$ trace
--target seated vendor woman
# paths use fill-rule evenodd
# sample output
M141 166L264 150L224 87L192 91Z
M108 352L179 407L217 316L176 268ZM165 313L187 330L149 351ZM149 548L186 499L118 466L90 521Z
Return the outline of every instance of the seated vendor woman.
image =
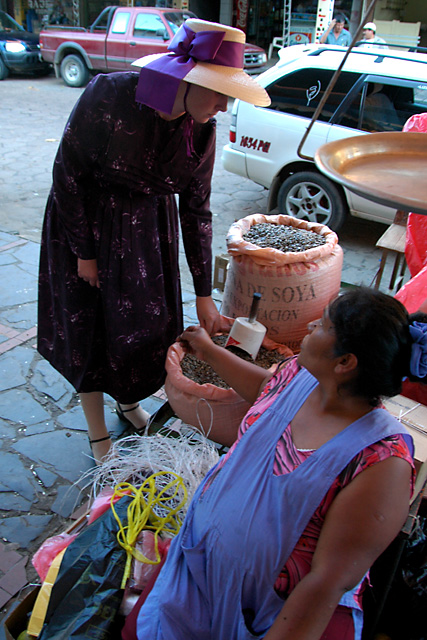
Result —
M274 375L214 344L204 329L190 326L179 338L188 351L211 365L252 406L240 425L236 443L199 485L179 534L172 542L168 557L136 620L137 640L248 640L253 637L268 640L351 640L361 638L362 625L361 594L370 566L397 535L407 517L414 477L412 441L404 427L381 406L382 398L400 393L402 378L425 379L427 370L427 315L413 319L396 299L365 287L343 293L326 308L321 319L311 322L299 355L283 362Z

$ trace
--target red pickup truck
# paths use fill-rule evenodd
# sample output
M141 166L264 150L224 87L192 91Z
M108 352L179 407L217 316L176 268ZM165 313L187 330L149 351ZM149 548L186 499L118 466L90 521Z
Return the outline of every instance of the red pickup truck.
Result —
M47 26L40 32L40 47L43 59L54 66L56 77L62 77L66 85L79 88L87 83L92 73L129 70L133 61L145 55L165 52L170 41L180 26L187 18L196 17L192 12L180 10L149 7L122 7L112 6L104 9L90 28L61 26ZM244 56L245 71L257 73L263 71L267 60L265 51L256 45L246 44Z

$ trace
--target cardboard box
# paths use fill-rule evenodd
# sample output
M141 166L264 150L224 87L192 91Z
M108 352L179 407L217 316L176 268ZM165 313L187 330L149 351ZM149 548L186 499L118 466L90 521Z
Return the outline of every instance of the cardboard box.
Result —
M15 605L3 622L4 640L16 640L21 633L27 629L30 615L33 609L34 604L40 588L32 586L25 588L25 595L24 595L16 601Z
M215 257L214 274L213 288L217 289L220 291L224 291L230 257L228 254L222 254Z
M413 438L415 447L415 461L417 470L422 463L427 460L427 407L401 395L398 395L384 401L384 405L391 414L400 420L401 423L406 427Z
M23 592L14 603L7 616L3 621L3 635L0 640L17 640L19 634L27 629L31 614L33 610L35 601L40 590L40 585L27 585L23 590ZM65 533L71 534L80 532L86 526L89 513L88 505L86 504L81 506L84 511L80 516L65 529Z

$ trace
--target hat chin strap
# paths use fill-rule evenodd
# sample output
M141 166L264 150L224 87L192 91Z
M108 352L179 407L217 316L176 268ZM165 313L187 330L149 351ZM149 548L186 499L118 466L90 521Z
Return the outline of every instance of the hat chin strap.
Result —
M188 113L189 113L187 106L187 99L188 95L191 85L191 83L186 82L187 85L183 99L183 103L185 112Z

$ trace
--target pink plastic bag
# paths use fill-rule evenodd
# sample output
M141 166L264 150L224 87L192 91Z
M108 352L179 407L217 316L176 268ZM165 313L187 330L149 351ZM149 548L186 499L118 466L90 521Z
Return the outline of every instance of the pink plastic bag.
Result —
M410 213L408 217L405 248L405 256L408 267L412 277L416 276L421 269L427 264L427 215ZM420 133L427 132L427 113L413 115L405 124L403 128L403 132L416 132Z
M88 524L90 524L110 508L111 504L111 498L114 493L114 489L111 487L105 487L99 494L95 499L91 507L89 516L88 520ZM122 494L115 496L113 503L117 502L120 498Z
M409 213L407 227L405 246L405 258L412 277L416 276L421 269L426 266L427 262L427 215Z
M425 266L417 275L410 280L398 291L394 297L402 303L410 314L420 310L427 312L427 266Z
M131 575L125 590L120 609L121 616L128 616L138 601L141 595L149 584L155 579L159 572L159 569L168 553L171 541L169 538L164 540L158 537L158 549L160 557L160 563L155 564L145 563L133 558L132 563ZM144 557L153 561L157 560L155 549L155 541L154 532L147 530L143 530L139 535L136 543L135 548L142 553Z
M65 532L51 537L46 540L45 541L34 555L32 559L32 563L42 581L44 581L51 565L56 556L72 542L76 538L78 534L67 534Z

